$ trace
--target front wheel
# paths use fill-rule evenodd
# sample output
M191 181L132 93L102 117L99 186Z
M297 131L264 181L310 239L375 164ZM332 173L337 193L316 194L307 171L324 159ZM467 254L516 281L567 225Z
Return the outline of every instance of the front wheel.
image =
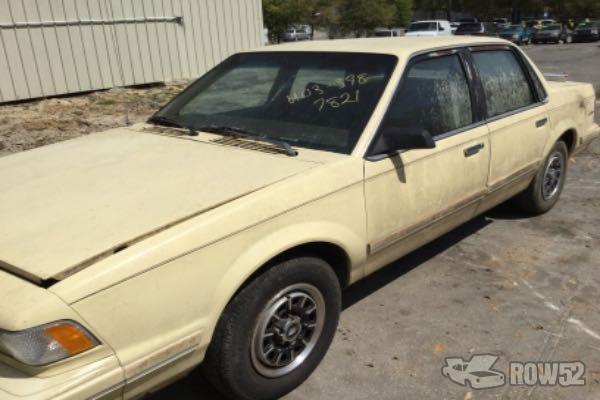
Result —
M528 188L514 198L515 204L523 210L531 214L537 215L545 213L554 207L559 198L565 184L568 164L568 149L566 145L563 141L558 141L554 146Z
M221 317L206 355L202 368L205 375L217 389L231 399L260 400L276 399L290 392L299 385L312 373L324 356L335 334L341 309L341 291L338 279L330 266L323 260L312 257L299 257L276 264L253 280L233 298Z

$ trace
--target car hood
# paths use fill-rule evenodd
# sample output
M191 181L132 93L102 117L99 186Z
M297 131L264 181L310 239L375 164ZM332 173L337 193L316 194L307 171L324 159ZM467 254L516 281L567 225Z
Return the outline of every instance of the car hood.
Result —
M288 156L234 148L191 139L138 132L126 128L93 135L6 157L0 158L0 267L38 283L50 279L58 279L120 249L169 227L315 166L315 162Z

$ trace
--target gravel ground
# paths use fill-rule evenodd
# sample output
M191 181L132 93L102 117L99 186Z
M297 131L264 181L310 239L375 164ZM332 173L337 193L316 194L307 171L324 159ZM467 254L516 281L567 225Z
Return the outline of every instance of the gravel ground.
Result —
M41 146L124 125L143 121L182 89L186 83L174 83L169 85L132 89L116 89L69 97L56 98L10 105L0 106L0 156Z

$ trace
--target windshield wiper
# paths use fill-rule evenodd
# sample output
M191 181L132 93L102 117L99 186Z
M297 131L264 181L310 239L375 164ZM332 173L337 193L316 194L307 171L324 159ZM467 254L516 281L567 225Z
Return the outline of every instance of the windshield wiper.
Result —
M148 121L148 122L159 125L172 127L184 129L188 130L188 136L198 136L197 130L190 126L188 126L174 119L168 117L162 116L152 116Z
M297 156L298 152L294 149L293 149L289 143L283 140L270 138L264 135L261 135L243 128L223 126L214 125L210 125L196 128L200 131L235 137L238 137L250 140L254 140L264 142L275 145L283 149L288 156Z

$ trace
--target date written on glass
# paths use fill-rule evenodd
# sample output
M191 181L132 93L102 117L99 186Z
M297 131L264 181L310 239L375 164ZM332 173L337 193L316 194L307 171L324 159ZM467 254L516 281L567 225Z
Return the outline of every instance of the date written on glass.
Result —
M335 109L350 103L359 103L360 86L368 83L368 76L365 72L361 74L350 74L341 79L336 79L331 86L327 85L311 84L301 93L293 93L287 96L289 104L293 104L298 101L313 98L313 104L320 113L327 107ZM335 96L326 96L326 89L331 93L331 88L344 89L348 89Z

